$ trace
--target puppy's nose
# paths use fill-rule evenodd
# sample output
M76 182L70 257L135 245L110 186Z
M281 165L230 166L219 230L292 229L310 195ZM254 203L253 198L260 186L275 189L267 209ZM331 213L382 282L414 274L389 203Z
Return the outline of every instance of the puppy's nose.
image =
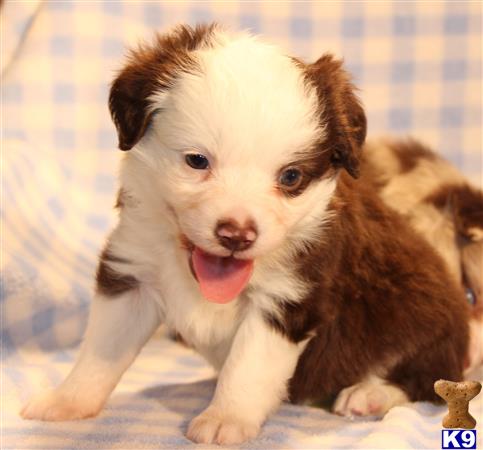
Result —
M218 222L215 229L215 235L222 246L232 251L240 251L245 250L252 246L256 239L258 234L254 222L250 220L246 222L243 226L233 219L225 219Z

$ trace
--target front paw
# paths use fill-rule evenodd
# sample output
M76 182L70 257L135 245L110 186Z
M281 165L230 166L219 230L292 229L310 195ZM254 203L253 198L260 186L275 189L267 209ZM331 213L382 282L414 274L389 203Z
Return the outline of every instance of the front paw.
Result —
M96 416L102 407L103 402L91 396L63 392L61 389L49 391L35 397L28 402L20 412L22 418L30 420L57 421L63 421L81 419Z
M235 416L227 414L212 407L209 407L202 413L192 420L188 428L187 437L191 440L198 443L209 444L215 443L221 445L239 444L257 436L259 432L260 426Z

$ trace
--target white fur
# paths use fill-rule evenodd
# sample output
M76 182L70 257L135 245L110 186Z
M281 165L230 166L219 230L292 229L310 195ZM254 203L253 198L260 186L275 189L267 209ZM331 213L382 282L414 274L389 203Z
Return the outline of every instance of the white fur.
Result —
M22 410L21 415L27 419L50 420L69 420L89 417L97 414L118 382L121 376L132 362L149 337L153 334L159 323L158 308L154 298L156 294L149 292L144 288L130 292L113 300L97 295L91 306L90 316L84 339L76 364L67 378L56 390L42 394L34 399Z
M191 422L188 431L188 437L194 441L203 443L234 444L255 436L268 414L278 407L280 402L286 397L286 383L292 375L305 343L295 344L288 341L266 323L258 310L252 305L236 334L228 357L220 373L214 397L209 407Z
M409 401L408 397L399 387L389 384L379 377L375 375L370 375L361 382L344 389L338 395L333 407L333 411L337 414L350 417L355 416L383 416L392 407L403 404Z
M157 107L169 110L169 114L155 115L152 129L134 152L127 156L148 161L153 171L149 179L156 177L164 198L176 211L179 226L190 240L212 253L228 255L230 251L220 246L212 232L217 220L224 217L239 219L254 218L259 232L259 238L253 247L244 253L246 258L253 258L266 253L283 243L287 231L310 212L321 192L332 189L309 189L306 195L293 199L287 199L275 191L274 186L278 170L300 156L301 152L308 151L315 140L323 137L324 130L320 128L317 96L314 89L308 89L301 72L288 57L278 52L274 47L262 44L249 37L243 37L224 46L195 52L202 70L202 75L183 74L168 94L164 94ZM205 172L192 169L183 162L186 152L203 153L210 160L211 169L208 179ZM154 206L159 208L159 195Z
M446 160L439 158L429 160L422 158L414 169L404 173L400 173L400 166L398 159L391 147L395 143L389 139L381 139L367 142L364 148L364 153L371 163L387 183L381 194L388 203L399 211L404 214L408 213L414 205L419 204L426 196L445 184L466 184L467 182L464 176Z
M268 312L276 316L282 301L298 302L306 291L306 285L292 272L290 263L295 251L321 235L320 224L328 218L327 207L335 187L335 180L313 182L303 194L295 198L287 198L275 188L281 167L296 160L323 136L315 90L305 84L300 70L279 50L243 35L233 39L219 33L215 48L193 52L202 72L182 75L170 90L152 96L152 109L161 109L146 135L125 157L121 171L121 185L126 197L118 225L109 238L108 246L112 254L129 262L107 262L116 272L137 277L141 287L114 299L95 298L86 335L78 361L69 376L56 391L32 402L24 409L23 416L32 419L59 420L86 417L97 413L141 347L161 321L176 330L221 372L213 403L190 425L189 436L199 442L236 443L254 436L267 416L286 395L286 382L292 375L303 345L294 345L264 322L262 315ZM181 246L180 233L196 245L211 253L226 257L228 251L219 244L213 233L216 222L226 217L251 218L257 225L258 237L253 247L243 252L240 257L256 260L249 290L227 305L212 304L201 297L199 287L189 270L189 252ZM194 170L184 162L185 153L194 151L206 155L212 168L207 172Z

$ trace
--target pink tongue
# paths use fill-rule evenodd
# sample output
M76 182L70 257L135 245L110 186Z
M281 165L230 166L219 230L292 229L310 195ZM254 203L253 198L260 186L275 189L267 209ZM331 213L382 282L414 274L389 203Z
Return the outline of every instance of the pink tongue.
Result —
M192 255L193 268L200 286L203 296L208 300L217 303L227 303L232 300L244 289L250 278L253 270L253 260L239 260L232 257L223 258L207 254L195 246Z

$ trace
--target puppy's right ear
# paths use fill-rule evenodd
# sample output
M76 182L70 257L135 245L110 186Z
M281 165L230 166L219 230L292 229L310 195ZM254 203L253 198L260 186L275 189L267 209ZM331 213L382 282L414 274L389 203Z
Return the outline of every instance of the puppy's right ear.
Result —
M179 26L167 35L157 35L152 45L142 45L137 49L130 52L128 62L111 85L109 100L109 108L118 133L119 145L120 150L130 150L142 138L150 124L153 116L157 109L152 99L154 94L168 90L181 72L191 72L197 70L197 64L191 52L199 48L211 45L213 36L217 26L213 24L208 26L198 26L194 28L186 26Z

